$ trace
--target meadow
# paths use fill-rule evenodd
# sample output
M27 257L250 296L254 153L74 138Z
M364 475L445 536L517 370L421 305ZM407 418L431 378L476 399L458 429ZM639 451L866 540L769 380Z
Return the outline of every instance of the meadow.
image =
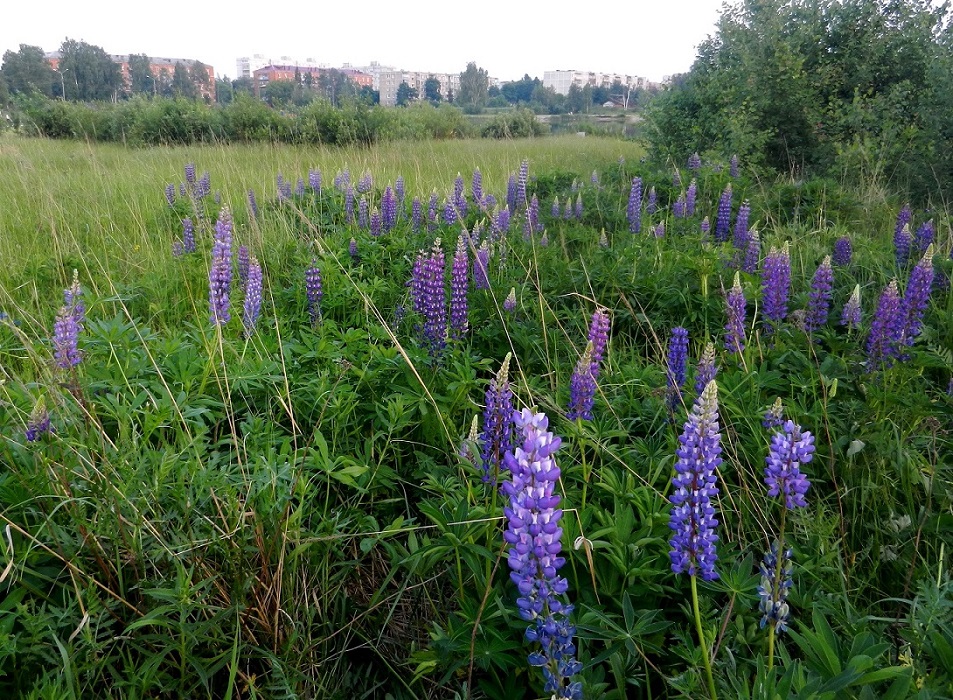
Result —
M953 258L949 215L831 180L774 178L717 156L653 163L635 142L600 137L394 142L351 148L245 145L144 148L2 136L0 151L0 697L216 698L943 698L953 696Z

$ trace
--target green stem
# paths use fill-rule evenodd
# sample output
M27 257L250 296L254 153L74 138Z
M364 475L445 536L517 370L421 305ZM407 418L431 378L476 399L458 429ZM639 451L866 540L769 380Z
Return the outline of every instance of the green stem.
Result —
M716 700L717 697L708 650L702 625L698 600L697 583L697 576L691 575L691 581L692 603L699 643L702 651L706 674L707 682L711 699Z
M783 507L781 517L778 540L778 552L776 557L774 577L772 584L772 601L776 600L779 594L782 572L782 560L784 549L784 537L786 514L787 509ZM773 621L769 621L768 652L768 670L769 674L773 670L776 633L776 623Z
M581 511L585 510L591 465L587 465L585 454L585 440L582 436L582 419L577 418L576 421L580 436L580 455L583 477L583 484L581 502Z

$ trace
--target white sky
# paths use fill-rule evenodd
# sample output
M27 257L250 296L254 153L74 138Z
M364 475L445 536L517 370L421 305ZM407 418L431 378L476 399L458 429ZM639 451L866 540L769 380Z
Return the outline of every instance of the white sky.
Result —
M462 72L471 60L500 80L520 79L525 72L542 79L544 70L572 69L640 75L653 80L690 69L697 45L713 32L722 0L606 0L593 4L553 0L545 3L507 0L482 0L452 3L434 0L404 0L349 2L330 0L293 3L202 0L192 3L137 3L133 0L47 0L41 3L4 0L0 25L0 51L17 50L22 42L55 51L67 37L97 45L112 54L145 53L151 56L197 59L214 66L217 76L236 77L236 57L253 55L309 57L336 68L346 62L358 67L374 61L400 69L439 72Z

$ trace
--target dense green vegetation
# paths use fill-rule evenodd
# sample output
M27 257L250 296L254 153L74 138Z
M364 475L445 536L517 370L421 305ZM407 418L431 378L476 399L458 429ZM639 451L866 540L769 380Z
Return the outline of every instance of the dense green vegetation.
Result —
M891 242L900 205L826 180L764 182L712 162L694 172L651 162L631 143L597 138L393 143L347 149L253 145L144 149L6 137L0 140L0 311L0 552L0 690L10 697L260 697L529 698L543 695L508 572L501 493L481 480L480 459L460 451L475 416L480 427L488 384L509 352L514 403L544 412L558 436L564 568L586 698L706 697L703 649L712 657L714 687L720 697L947 697L953 690L953 584L949 573L953 532L953 400L947 392L953 370L950 228L945 214L933 212L936 285L907 358L888 367L870 362L865 348L880 293L893 277L905 292L917 254L898 260ZM695 365L707 341L715 343L722 452L718 481L718 581L700 582L696 625L689 580L669 568L669 500L678 439L693 401ZM761 417L778 398L786 416L816 436L806 506L787 513L783 540L793 550L790 631L778 634L772 655L758 608L759 564L781 527L781 503L767 497L763 474L771 436ZM408 287L417 254L441 239L448 266L463 231L493 242L488 290L469 289L469 330L436 360L427 353ZM733 285L735 249L700 233L728 183L733 187L732 223L746 198L765 252L788 241L791 261L790 317L766 332L760 267L739 277L747 303L747 347L741 355L724 346L725 292ZM481 169L484 192L506 202L508 177L527 159L527 200L537 197L544 229L524 236L522 214L497 238L490 231L497 208L482 211L470 194L464 221L413 231L411 199L437 191L441 213L458 174ZM230 323L209 323L211 241L223 205L233 213L235 249L244 245L264 270L262 314L253 333L242 330L243 289L233 281ZM591 421L566 419L571 384L596 308L608 310L611 328ZM343 171L353 185L370 172L369 212L380 211L386 188L403 176L407 193L394 228L378 237L346 216ZM830 321L806 334L796 311L807 308L814 270L843 235L852 241L853 261L835 269ZM78 365L65 371L54 364L53 323L76 269L86 305ZM665 361L673 327L689 331L689 378L680 401L671 402ZM631 233L627 208L635 176L657 195L657 210L641 207L641 233ZM308 315L305 271L315 261L324 280L320 324ZM861 328L848 331L837 322L854 285L861 285ZM178 187L186 162L210 174L210 192ZM195 223L197 252L173 256L186 217ZM673 211L693 176L697 179L697 210L687 217ZM54 432L26 438L44 410ZM293 185L287 198L274 195L276 176ZM323 173L320 192L309 186L309 170ZM258 217L248 208L248 189L257 192ZM517 304L511 313L503 303L512 288ZM913 228L928 217L916 209Z

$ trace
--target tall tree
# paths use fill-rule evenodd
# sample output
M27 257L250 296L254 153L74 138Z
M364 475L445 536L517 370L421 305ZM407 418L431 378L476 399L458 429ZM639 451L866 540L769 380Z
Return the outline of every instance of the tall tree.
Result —
M402 81L398 87L396 95L396 102L397 106L405 106L418 97L418 91L410 86L406 81Z
M196 60L191 63L188 68L188 72L189 78L196 90L197 96L203 96L211 91L213 87L212 81L209 74L208 66L201 62Z
M527 104L531 102L533 98L533 90L542 83L538 78L530 78L529 74L524 74L524 77L518 81L513 81L503 84L500 89L503 96L510 104Z
M171 84L171 89L174 96L190 99L196 99L198 96L198 91L195 84L192 80L189 70L184 63L176 62L174 69Z
M467 112L479 112L485 105L488 99L489 77L487 71L478 67L475 62L469 62L464 72L460 74L460 87L456 99L457 103Z
M235 92L233 86L233 82L227 78L217 78L215 84L215 91L216 103L221 104L229 104L233 102Z
M66 98L85 101L115 100L124 87L124 83L120 66L101 47L67 38L60 47L59 71L61 75Z
M144 54L130 54L128 58L128 63L130 83L130 90L132 94L139 94L154 95L157 91L157 85L155 76L152 72L150 58Z
M441 102L441 85L439 80L435 76L430 75L424 84L424 98L435 105Z
M8 51L4 52L2 67L0 71L6 86L11 94L24 94L37 93L47 96L53 96L54 82L59 82L58 77L50 66L41 47L21 44L18 52Z

